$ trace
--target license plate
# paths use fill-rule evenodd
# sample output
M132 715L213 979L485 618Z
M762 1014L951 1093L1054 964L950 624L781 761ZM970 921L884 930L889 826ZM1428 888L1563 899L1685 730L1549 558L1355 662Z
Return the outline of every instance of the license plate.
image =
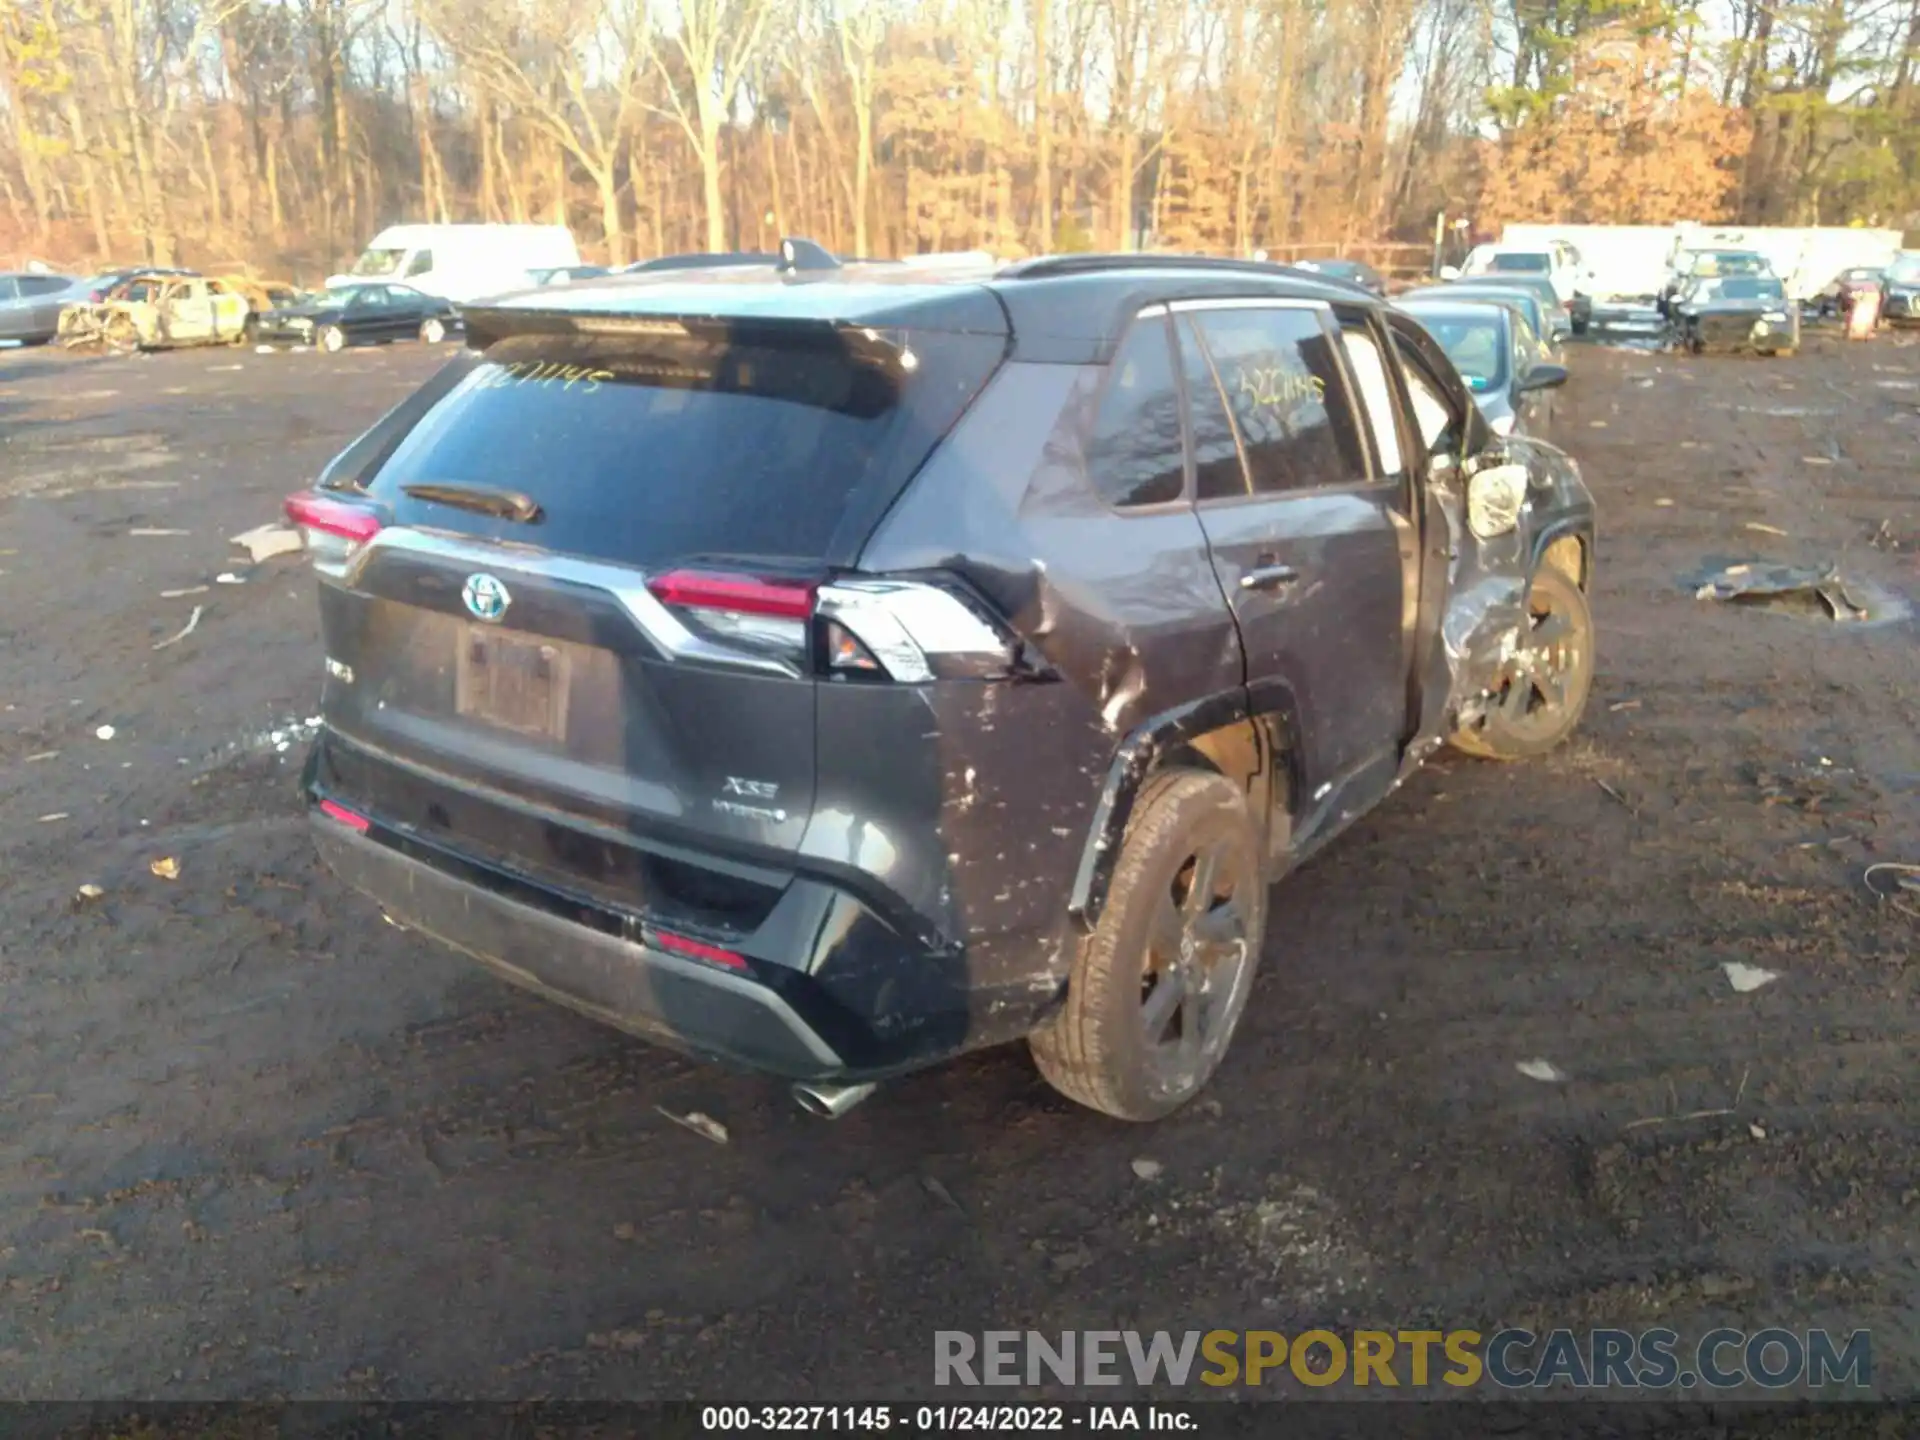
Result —
M562 742L566 737L569 658L565 644L470 626L461 637L457 663L457 709L461 715L524 734Z

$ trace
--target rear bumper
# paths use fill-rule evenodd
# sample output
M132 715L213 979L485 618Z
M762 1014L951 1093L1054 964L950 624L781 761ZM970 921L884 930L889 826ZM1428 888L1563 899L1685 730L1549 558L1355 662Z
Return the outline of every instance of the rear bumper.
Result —
M769 909L725 926L695 919L651 893L645 876L612 871L584 887L474 843L483 825L469 822L457 791L443 789L438 807L456 828L381 818L406 811L408 796L398 770L381 771L386 789L335 791L341 749L323 729L302 778L321 858L345 883L377 903L392 919L466 953L510 982L667 1048L797 1080L864 1081L910 1072L971 1050L1020 1039L1050 1015L1065 992L1057 945L1027 932L975 938L965 945L909 933L855 892L818 875L793 874ZM319 808L342 803L358 820L351 827Z
M465 953L508 981L665 1047L798 1079L838 1079L848 1072L844 1060L775 990L752 979L578 925L442 871L324 817L314 818L314 833L320 856L339 878L401 922Z

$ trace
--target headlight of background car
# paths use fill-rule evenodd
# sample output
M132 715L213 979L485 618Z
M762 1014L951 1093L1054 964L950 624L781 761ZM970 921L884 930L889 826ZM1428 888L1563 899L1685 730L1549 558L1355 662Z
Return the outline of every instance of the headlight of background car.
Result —
M1467 492L1468 525L1474 536L1483 539L1491 539L1513 530L1526 497L1530 473L1522 464L1503 464L1478 471L1469 480Z

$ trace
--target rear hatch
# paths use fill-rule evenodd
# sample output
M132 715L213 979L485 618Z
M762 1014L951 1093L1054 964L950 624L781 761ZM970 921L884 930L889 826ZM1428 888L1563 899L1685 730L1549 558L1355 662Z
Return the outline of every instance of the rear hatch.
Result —
M815 687L825 638L813 610L817 586L851 563L872 527L998 366L1007 339L985 327L944 330L810 321L512 316L468 316L485 353L398 440L370 475L344 477L288 503L316 551L326 649L324 790L342 802L464 853L620 901L671 902L694 918L749 925L777 894L781 859L799 845L812 812L815 783Z

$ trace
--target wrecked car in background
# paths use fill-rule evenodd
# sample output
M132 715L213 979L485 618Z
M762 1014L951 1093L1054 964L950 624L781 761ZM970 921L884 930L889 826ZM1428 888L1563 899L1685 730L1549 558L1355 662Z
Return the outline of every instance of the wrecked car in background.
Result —
M1788 300L1782 281L1769 275L1730 275L1726 276L1695 276L1672 299L1672 322L1678 343L1695 354L1715 349L1751 350L1764 355L1792 355L1800 342L1799 308Z
M322 722L301 777L317 846L332 870L403 926L467 952L505 979L657 1043L788 1078L806 1109L840 1115L882 1081L979 1047L1023 1040L1058 1091L1109 1116L1151 1121L1196 1096L1226 1055L1264 946L1268 885L1374 807L1440 745L1508 761L1548 752L1578 724L1593 678L1593 502L1572 459L1548 444L1494 435L1446 355L1416 321L1351 285L1264 263L1142 256L1056 256L971 275L905 263L844 265L790 241L772 264L524 293L465 310L469 346L286 503L315 561L325 652Z
M1883 316L1888 322L1903 325L1920 323L1920 252L1906 251L1901 253L1885 271L1883 279Z
M199 276L147 271L122 280L108 288L102 302L71 306L61 315L61 339L69 346L100 344L115 350L152 349L208 344L238 344L247 338L246 324L251 308L246 298L225 281Z
M1415 318L1435 338L1466 384L1493 432L1502 437L1518 434L1543 438L1551 434L1554 391L1565 385L1570 375L1564 365L1546 357L1524 314L1516 307L1488 299L1463 300L1431 295L1399 301L1400 308Z

